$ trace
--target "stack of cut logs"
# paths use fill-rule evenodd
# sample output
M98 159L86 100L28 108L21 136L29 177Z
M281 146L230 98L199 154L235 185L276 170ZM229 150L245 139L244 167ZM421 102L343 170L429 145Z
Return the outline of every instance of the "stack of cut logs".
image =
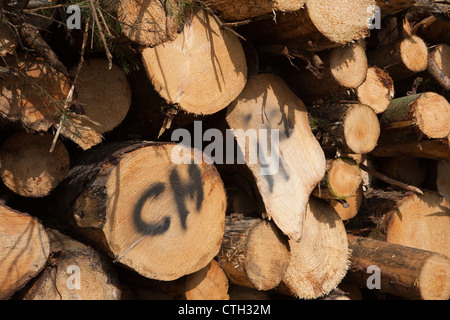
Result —
M448 1L418 0L212 0L194 1L91 0L81 11L80 30L66 27L66 8L75 1L7 1L1 4L7 22L0 25L0 282L0 299L183 299L194 300L225 299L450 299L450 6Z

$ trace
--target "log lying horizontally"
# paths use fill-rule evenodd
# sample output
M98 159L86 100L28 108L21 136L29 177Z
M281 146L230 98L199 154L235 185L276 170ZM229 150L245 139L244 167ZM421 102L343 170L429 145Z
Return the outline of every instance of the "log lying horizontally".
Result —
M396 132L393 130L386 134L381 134L377 147L371 152L372 155L380 157L385 157L408 156L419 158L438 160L445 159L450 159L450 134L447 138L441 139L419 139L415 133L402 131L403 132Z
M376 0L376 5L380 7L380 10L383 15L393 15L395 14L413 7L431 10L435 7L439 8L441 6L445 6L445 4L438 4L443 1L433 0L391 0L387 1L383 0Z
M380 123L383 131L387 134L386 130L399 130L403 128L412 129L417 132L419 137L423 136L424 138L438 139L447 137L450 133L450 105L444 97L434 92L427 92L419 94L393 99L390 105L382 115L380 119Z
M377 144L378 139L380 135L380 123L373 109L365 105L357 104L334 104L334 105L315 107L309 109L311 126L314 132L320 132L319 142L326 152L331 154L335 153L337 148L344 152L358 154L365 154L371 152Z
M404 79L416 73L426 70L428 61L428 49L424 41L420 37L413 35L404 38L393 45L389 45L367 53L368 60L370 65L379 67L387 71L394 81Z
M260 74L248 80L246 87L236 100L229 106L226 119L236 138L239 147L245 157L245 162L253 174L265 205L268 217L273 219L282 232L291 238L297 240L301 238L303 221L307 203L310 195L315 186L324 177L326 161L323 151L311 131L305 106L299 98L292 92L281 78L270 74Z
M138 299L146 299L155 300L155 293L160 292L175 300L229 300L228 294L229 282L225 273L219 264L216 260L212 260L207 266L193 273L172 281L158 281L145 278L134 273L126 273L126 283L130 284L131 289L138 294Z
M424 183L426 178L427 173L427 169L425 165L424 161L418 158L402 156L396 157L380 158L377 162L380 172L393 179L417 187Z
M450 21L444 19L440 19L432 15L415 24L413 28L413 32L419 36L428 43L435 43L433 44L444 43L450 46Z
M2 85L0 99L0 115L5 118L12 121L19 121L26 127L35 131L46 131L58 121L58 110L62 107L70 88L70 83L68 78L51 67L49 63L41 59L30 56L19 55L17 63L15 58L7 57L5 66L2 62L2 67L10 68L13 75L2 81Z
M429 53L428 62L428 71L441 86L446 90L450 90L450 45L444 44L439 44Z
M281 44L286 45L290 48L295 49L311 51L320 51L332 48L364 38L368 36L369 30L367 22L373 13L368 8L376 3L374 0L342 1L337 2L332 0L307 0L306 5L307 9L302 9L292 13L282 14L277 15L275 20L270 17L266 19L254 22L241 28L240 32L248 39L257 44ZM349 5L353 10L348 10Z
M388 72L377 67L369 67L367 71L366 77L364 82L356 90L357 96L360 103L369 106L378 114L383 113L387 109L391 102L394 96L394 85L393 81Z
M304 6L305 0L276 0L274 1L258 0L249 1L245 0L231 0L227 1L219 0L205 0L204 3L211 8L216 11L221 18L227 21L233 21L245 20L261 16L266 14L291 12L299 10Z
M222 181L215 168L204 161L201 153L179 147L173 143L157 143L136 141L104 145L91 150L73 169L52 195L53 201L49 199L56 217L67 227L67 234L73 234L84 239L125 266L148 278L163 280L173 280L197 271L206 266L219 251L224 229L226 205L226 196Z
M344 200L353 196L355 196L358 189L362 182L361 171L358 165L354 160L347 158L340 158L327 161L327 171L325 176L317 187L313 190L313 195L322 199L335 199Z
M178 34L179 29L183 27L184 13L184 9L190 4L191 0L179 1L172 0L162 3L160 1L126 0L120 0L118 5L105 2L109 5L105 6L116 15L121 23L122 32L132 41L144 47L151 46L155 46L175 39Z
M320 55L320 58L323 62L323 73L319 76L304 68L296 68L289 65L287 69L283 72L283 77L293 90L303 99L313 100L313 98L321 97L345 91L350 88L356 88L362 84L365 80L368 67L366 54L363 46L358 44L353 44L331 49Z
M36 279L33 280L27 288L20 293L24 300L119 300L121 297L121 291L117 276L110 260L101 255L91 248L62 234L56 230L48 229L46 231L50 239L52 258L47 266Z
M87 59L83 64L78 76L74 91L74 104L71 109L73 113L67 115L68 120L63 123L61 134L78 144L84 151L102 142L102 134L110 131L117 127L124 119L131 105L131 90L129 82L125 74L120 67L115 64L109 70L109 62L104 59ZM78 65L69 71L73 77L78 70Z
M241 286L253 288L260 290L268 290L272 289L280 283L289 263L289 250L287 240L274 224L260 219L247 217L237 214L233 214L227 217L224 238L222 244L221 249L218 255L218 261L224 269L230 281Z
M58 141L53 152L48 152L53 140L53 136L47 133L34 133L19 132L9 137L3 144L0 151L0 177L4 184L11 190L17 194L27 197L43 197L47 195L65 178L69 171L70 167L70 160L68 151L62 142Z
M50 245L48 236L42 224L36 219L26 214L14 210L6 206L0 204L0 246L3 250L0 250L0 299L8 299L15 292L20 289L40 272L45 266L50 253Z
M175 40L153 48L145 48L142 53L143 63L150 79L154 87L169 105L176 105L176 109L194 115L209 115L224 109L240 94L245 85L247 76L247 68L244 51L238 37L229 30L222 30L214 18L208 12L200 10L195 12L192 18L187 21L182 33L177 36Z
M374 217L378 222L376 227L371 234L373 238L397 244L435 252L450 256L450 203L436 192L424 191L424 195L390 191L372 190L372 192L365 194L365 199L367 211L363 214Z
M360 209L363 199L364 195L362 185L356 190L356 194L346 199L344 203L338 200L332 199L329 202L330 206L333 207L343 221L345 221L354 218L358 213Z
M409 299L438 300L446 300L450 298L450 258L437 253L389 243L382 241L348 235L349 243L349 247L352 251L351 260L351 266L346 279L366 287L368 282L373 285L379 284L382 291ZM379 282L367 278L375 276L374 271L378 267L380 277Z
M277 290L283 293L306 299L314 299L328 294L339 284L346 274L349 264L349 255L346 231L343 223L335 211L325 202L311 198L308 204L304 225L304 233L300 241L289 241L291 256L288 268Z

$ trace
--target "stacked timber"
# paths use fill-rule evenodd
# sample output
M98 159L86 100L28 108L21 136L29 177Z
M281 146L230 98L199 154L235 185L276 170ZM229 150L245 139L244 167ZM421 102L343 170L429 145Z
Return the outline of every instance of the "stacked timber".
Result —
M221 300L315 299L320 300L362 299L367 296L401 299L450 299L450 5L444 1L420 0L252 0L160 1L126 0L83 3L83 16L69 16L66 10L74 2L34 1L7 1L1 4L4 23L0 27L0 277L0 299L27 300L128 300L132 299Z

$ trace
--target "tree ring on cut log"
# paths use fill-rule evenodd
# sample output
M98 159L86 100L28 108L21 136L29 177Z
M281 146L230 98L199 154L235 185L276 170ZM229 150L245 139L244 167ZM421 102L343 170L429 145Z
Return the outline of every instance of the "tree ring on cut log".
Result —
M94 239L112 256L120 263L146 277L166 281L174 280L197 271L206 266L218 253L224 232L226 201L225 189L218 173L214 166L206 164L201 158L201 153L189 149L184 151L184 156L191 160L191 164L175 164L170 156L176 145L171 143L145 145L125 154L114 160L103 165L104 171L96 175L93 182L78 196L72 209L76 225L82 229L95 229L102 237Z
M47 131L50 127L56 123L58 119L55 115L63 105L63 101L65 100L70 89L70 82L68 78L51 67L45 60L28 55L19 55L17 63L16 56L10 56L6 57L6 66L12 66L18 69L19 77L9 77L2 82L0 101L0 114L12 121L20 121L28 128L35 131Z
M177 36L175 40L152 48L145 48L142 53L143 61L148 75L154 87L167 102L177 106L182 110L190 114L201 115L207 115L215 113L227 107L241 92L245 85L247 77L247 65L245 55L239 38L228 30L223 30L211 15L205 11L201 10L195 12L191 20L187 21L181 34Z
M325 202L312 198L308 204L306 215L304 222L304 233L300 241L289 240L291 256L288 268L283 278L283 283L291 293L300 298L309 299L314 299L326 295L339 284L346 274L349 264L349 254L347 236L343 222L335 211Z
M331 73L339 84L347 88L355 88L362 84L366 77L368 66L367 58L365 50L363 46L357 44L353 44L339 48L335 48L331 50L330 59L330 65Z
M428 56L428 49L424 41L419 37L413 35L402 40L400 44L400 52L401 58L405 66L410 70L414 72L418 72L423 71L427 68L427 58L423 58Z
M368 22L374 13L369 10L370 6L375 5L375 0L342 0L338 1L334 0L307 0L306 5L309 16L318 30L329 39L337 43L348 43L354 40L366 37L369 33Z
M279 277L263 277L263 275L267 275L277 267L277 269L286 270L289 259L289 254L285 244L282 240L282 234L274 224L264 221L256 226L249 235L245 267L249 280L255 285L258 290L268 290L273 288L281 282L282 278L282 274L280 273ZM272 255L267 255L267 251L272 251ZM254 264L250 263L253 261L257 261L260 263ZM270 248L266 247L268 243L272 244Z
M449 257L450 253L450 203L437 193L433 192L424 192L424 195L420 195L414 194L402 200L398 206L387 213L389 218L387 226L386 241L392 243L440 253Z
M394 96L394 85L393 81L388 72L377 67L370 67L367 71L366 79L357 89L357 95L360 103L370 106L377 114L384 112L389 106L391 101Z
M344 123L344 130L345 142L352 151L357 154L365 154L371 152L377 144L380 133L380 125L377 116L370 107L363 105L359 105L350 107L345 116Z
M448 292L450 292L450 263L448 263L448 259L441 255L436 255L429 258L425 263L422 268L419 278L418 286L422 295L422 299L427 300L437 300L448 299ZM441 280L446 276L447 281Z
M70 164L70 160L68 152L63 144L59 140L56 144L54 151L50 154L49 150L53 140L53 136L47 133L43 133L29 134L24 132L20 132L13 135L3 143L0 156L0 170L1 178L5 185L14 192L22 196L29 197L42 197L47 195L65 178L69 171Z
M416 99L413 104L412 109L414 116L414 122L416 127L425 135L430 138L435 138L435 139L447 137L450 132L450 105L446 99L442 96L433 92L425 92Z
M90 59L85 61L80 71L75 88L75 102L80 103L83 109L83 113L91 120L90 124L94 130L101 134L110 131L119 125L126 116L131 104L131 87L125 74L117 65L113 64L111 70L109 70L108 61L104 59ZM70 72L74 76L78 69L76 65Z
M166 12L166 8L161 1L151 0L146 1L142 0L121 0L117 11L118 18L120 19L123 33L131 40L143 46L154 46L174 39L181 25L181 13L179 5L172 0L167 1L167 10L172 12ZM184 0L184 3L189 2Z
M336 196L337 198L342 200L350 197L355 195L362 181L361 171L357 164L353 159L349 159L340 158L333 162L332 166L328 172L328 186L332 194Z
M0 246L2 249L0 251L0 299L5 300L10 298L16 291L20 289L29 281L38 275L45 266L50 253L50 245L48 236L42 224L35 218L27 214L16 211L6 206L0 204Z

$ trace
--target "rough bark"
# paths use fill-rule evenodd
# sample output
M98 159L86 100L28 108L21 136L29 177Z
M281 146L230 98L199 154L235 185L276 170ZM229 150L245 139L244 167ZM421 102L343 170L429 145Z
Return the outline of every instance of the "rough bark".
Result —
M277 0L273 1L259 0L253 0L249 1L245 0L233 0L229 1L219 0L207 0L203 2L211 8L216 11L219 17L227 21L233 21L245 20L265 15L275 13L273 14L297 11L303 7L305 2L304 0Z
M387 71L394 81L402 80L416 73L426 70L428 59L428 50L424 41L419 37L415 35L405 37L394 44L383 47L367 53L368 60L370 65L379 67Z
M380 118L380 122L383 131L392 130L414 130L418 135L418 137L422 137L434 139L446 138L450 133L450 105L444 97L434 92L427 92L418 94L394 99Z
M366 238L348 235L349 241L349 247L352 251L351 262L351 266L346 279L367 287L367 283L374 284L373 279L367 279L374 274L373 266L379 268L380 276L379 289L385 292L409 299L438 300L447 300L450 296L450 261L448 257L431 251L421 250L409 247Z
M289 257L290 255L287 240L277 227L273 223L255 218L248 218L238 214L233 214L227 218L224 237L218 257L218 261L224 269L230 281L241 286L253 288L260 290L269 290L274 288L280 283L289 263Z
M363 46L359 44L351 44L334 48L318 55L323 63L323 72L318 74L312 72L308 69L301 66L297 67L290 65L283 71L283 77L294 91L303 99L311 102L315 98L327 96L348 90L360 86L365 80L368 67L366 54Z

